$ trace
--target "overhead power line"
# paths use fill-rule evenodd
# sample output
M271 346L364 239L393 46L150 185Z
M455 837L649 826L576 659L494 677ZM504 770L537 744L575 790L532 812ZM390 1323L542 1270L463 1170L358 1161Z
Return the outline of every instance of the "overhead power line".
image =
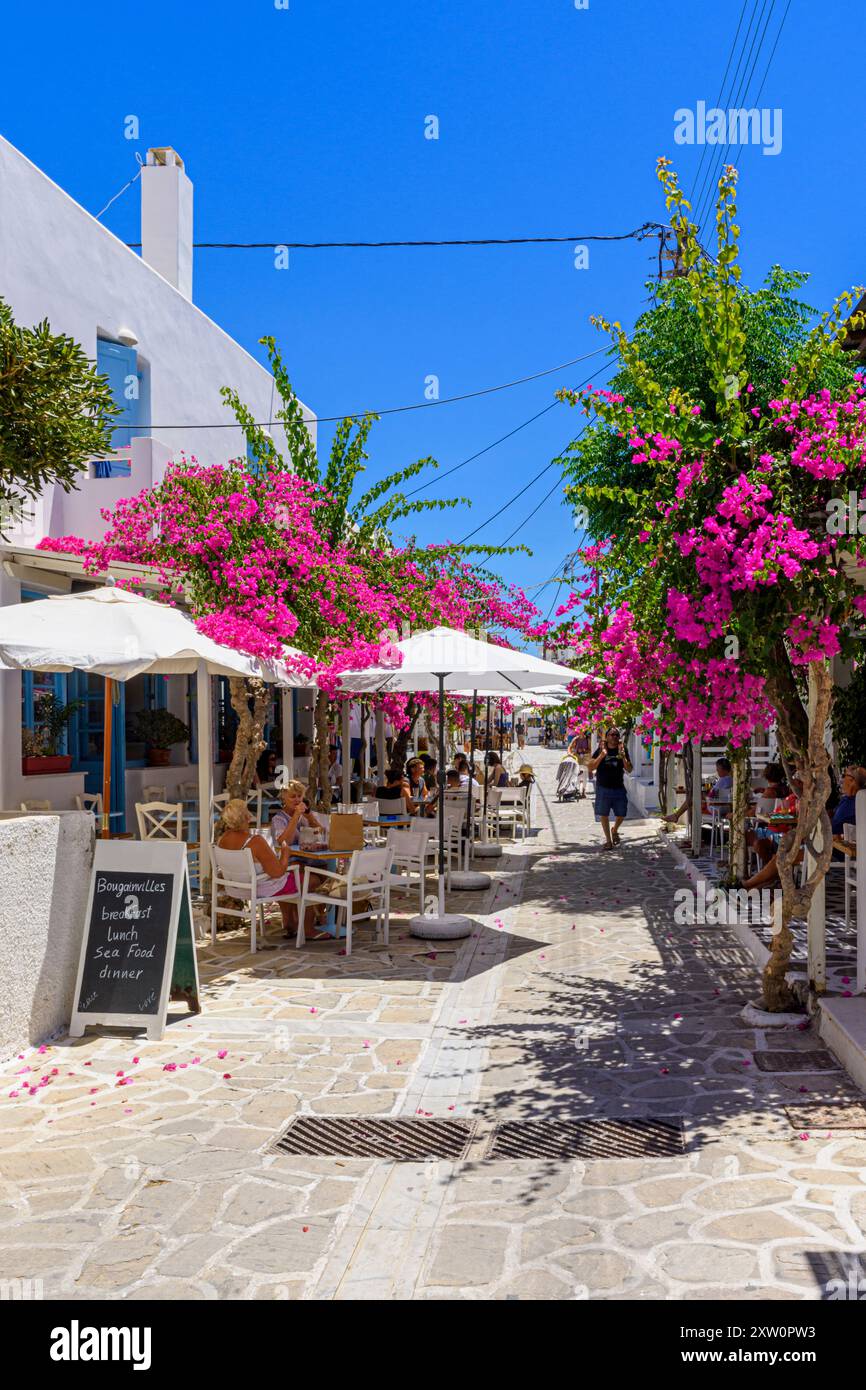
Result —
M433 239L365 241L327 241L311 242L289 241L278 238L269 241L239 242L229 241L193 242L193 249L259 249L273 252L275 248L314 250L325 249L377 249L412 248L470 247L559 244L571 242L619 242L651 235L658 230L659 224L655 222L645 222L641 226L623 234L574 234L562 236L549 236L493 238ZM141 249L141 243L126 242L131 249Z
M743 3L736 31L730 48L724 73L715 105L718 109L721 104L722 96L745 13L749 0L743 0ZM689 201L694 209L694 193L700 178L705 156L709 146L703 144L700 161L689 194Z
M406 498L411 497L450 476L513 436L558 406L561 402L555 399L541 410L508 432L460 463L442 472L438 472L426 482L406 493ZM574 389L579 390L590 382L591 377L587 377Z
M744 56L757 10L758 0L752 0L752 9L748 19L735 69L734 69L726 95L720 104L723 109L729 109L733 104L733 96L740 74ZM703 205L707 192L711 198L714 186L713 171L715 151L709 157L707 168L693 205L693 215L696 225L701 226L701 217L698 211Z
M755 0L753 16L756 20L744 66L742 76L732 105L734 109L750 109L747 95L759 61L777 0L762 0L760 13L756 13L759 0ZM695 221L700 226L704 218L709 215L713 205L713 194L721 170L728 161L734 143L730 139L717 156L712 156L709 171L710 177L705 196L701 200L701 206ZM740 152L744 147L744 142L739 146ZM750 105L756 106L757 100ZM747 32L746 41L750 38Z
M336 422L348 418L357 418L371 414L384 416L454 403L499 392L540 379L597 356L610 350L606 345L588 353L553 367L513 380L490 387L453 396L389 408L346 411L329 417L317 416L316 423ZM242 429L246 427L236 422L195 423L189 422L184 424L155 424L146 426L150 431L217 429ZM266 429L281 423L278 419L253 422L258 427Z

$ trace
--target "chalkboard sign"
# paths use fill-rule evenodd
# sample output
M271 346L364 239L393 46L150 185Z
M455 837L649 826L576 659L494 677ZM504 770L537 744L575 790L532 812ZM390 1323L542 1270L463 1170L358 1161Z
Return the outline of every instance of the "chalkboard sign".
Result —
M86 1026L99 1023L146 1028L148 1037L159 1038L163 1035L169 999L184 1000L192 1011L199 1012L199 987L185 844L171 841L97 841L81 951L70 1036L81 1036Z

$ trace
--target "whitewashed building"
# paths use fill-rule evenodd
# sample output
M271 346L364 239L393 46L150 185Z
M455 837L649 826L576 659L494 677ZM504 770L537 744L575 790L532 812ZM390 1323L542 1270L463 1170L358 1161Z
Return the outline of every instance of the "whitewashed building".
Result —
M124 244L9 143L0 138L0 291L19 324L30 326L42 320L78 341L109 379L119 408L111 455L90 461L75 492L49 487L23 517L6 524L0 543L0 605L33 601L89 583L79 562L35 550L43 537L73 534L93 540L104 532L101 510L161 480L169 461L183 453L205 463L223 463L246 452L241 429L202 428L234 419L219 395L222 385L234 386L259 421L271 421L275 398L271 373L193 303L193 187L180 156L170 148L149 150L141 175L141 255ZM0 809L17 810L24 801L49 800L57 810L73 808L77 794L99 790L102 759L102 680L77 673L57 677L0 670ZM194 703L184 677L140 677L121 687L114 748L115 828L135 830L132 808L145 786L161 785L172 794L194 776L187 764L197 758ZM68 773L24 775L21 730L30 726L40 690L51 690L61 702L83 701L64 735L63 751L72 761ZM192 744L174 745L170 767L148 768L144 747L132 737L133 715L142 708L169 708L193 727ZM220 787L230 716L224 685L214 681L215 784ZM285 433L277 423L268 426L277 447L285 453ZM315 417L307 411L310 431L315 432Z

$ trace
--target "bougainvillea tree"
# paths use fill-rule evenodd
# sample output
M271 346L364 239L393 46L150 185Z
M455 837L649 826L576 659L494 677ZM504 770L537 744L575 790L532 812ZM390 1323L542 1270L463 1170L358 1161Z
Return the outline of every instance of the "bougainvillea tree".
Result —
M352 486L363 465L369 421L341 423L321 478L306 425L274 348L272 358L293 457L284 460L229 392L248 435L255 461L239 460L225 466L206 466L182 458L158 483L103 514L108 529L95 544L72 537L46 539L43 548L81 553L94 576L120 560L146 567L162 581L161 599L187 605L201 630L218 642L262 658L282 657L287 643L303 654L293 662L298 674L319 684L316 714L318 790L327 802L328 698L336 694L339 673L379 662L395 636L419 626L500 627L531 635L540 615L519 590L505 590L495 577L470 565L468 557L457 549L393 543L389 529L395 519L427 508L403 495L401 484L431 462L425 459L376 485L353 503ZM239 719L239 732L227 778L228 791L239 795L249 787L260 751L268 696L262 682L231 682L232 702ZM392 721L410 723L420 706L407 710L406 696L391 696L387 712Z
M858 493L866 466L866 390L843 351L853 296L845 295L792 349L778 392L751 380L739 290L736 171L727 166L719 182L716 259L703 256L684 196L666 160L658 171L684 266L683 289L708 368L705 393L660 383L638 344L616 324L598 323L611 333L629 389L563 394L630 451L636 486L619 477L620 529L584 553L591 579L559 611L584 667L598 677L598 684L582 686L574 711L578 722L629 718L673 749L691 740L726 740L735 751L746 745L753 730L775 722L790 776L802 787L796 828L782 838L777 860L783 894L764 977L765 1006L777 1012L792 1002L785 976L792 948L791 920L805 916L830 861L832 842L826 806L832 783L824 733L832 702L831 658L853 653L866 603L856 511L852 527L848 493ZM809 869L797 887L793 868L806 847Z

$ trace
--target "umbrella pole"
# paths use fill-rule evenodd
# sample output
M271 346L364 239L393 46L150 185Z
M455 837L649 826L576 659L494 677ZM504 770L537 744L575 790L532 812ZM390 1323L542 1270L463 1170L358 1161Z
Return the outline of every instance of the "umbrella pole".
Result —
M485 773L483 791L483 813L482 838L486 843L487 835L488 784L486 756L484 762L485 768ZM491 699L488 695L486 703L486 742L488 747L492 741L491 736Z
M479 890L489 888L492 881L487 873L472 870L471 863L474 850L474 826L473 781L476 728L476 712L477 692L473 690L470 729L470 773L467 791L467 814L465 867L452 876L452 886L460 890Z
M466 862L465 867L468 871L471 866L472 843L474 836L473 792L475 764L476 716L477 692L473 691L470 730L469 780L467 790Z
M444 798L446 780L445 773L445 713L444 674L440 673L438 677L438 709L439 719L438 742L438 778L439 786L438 809L439 835L438 868L438 915L440 919L445 917L445 858L444 835L445 831Z
M113 679L106 676L104 683L103 761L101 838L108 839L110 832L110 817L112 750L113 692Z
M483 808L481 838L478 845L473 845L473 856L477 858L495 858L501 856L502 848L500 844L490 841L488 835L488 767L485 754L484 765ZM491 751L493 746L493 731L491 721L491 697L488 695L486 702L486 742Z

